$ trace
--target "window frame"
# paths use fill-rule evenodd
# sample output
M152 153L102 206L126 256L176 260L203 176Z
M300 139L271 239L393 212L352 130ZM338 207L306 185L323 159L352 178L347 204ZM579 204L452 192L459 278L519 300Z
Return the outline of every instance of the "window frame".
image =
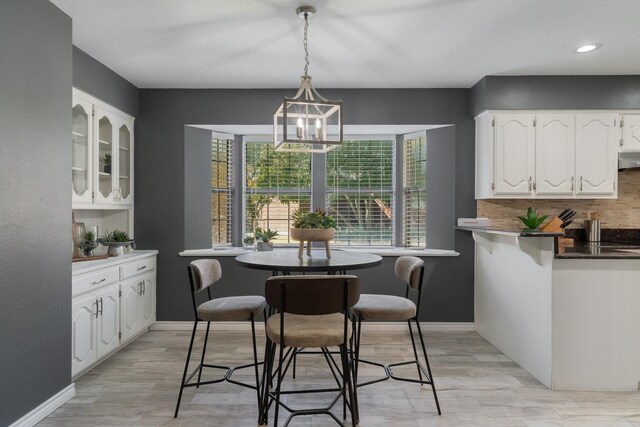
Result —
M236 156L235 152L234 135L217 132L211 132L211 154L212 174L213 176L213 148L214 140L226 140L227 144L227 185L226 189L211 187L211 198L213 201L213 194L227 194L227 221L229 225L227 226L228 242L224 243L213 243L213 227L214 219L212 215L210 219L212 230L211 236L212 240L211 244L212 248L219 247L234 247L234 230L236 226L236 222L233 215L234 201L237 193L235 179Z

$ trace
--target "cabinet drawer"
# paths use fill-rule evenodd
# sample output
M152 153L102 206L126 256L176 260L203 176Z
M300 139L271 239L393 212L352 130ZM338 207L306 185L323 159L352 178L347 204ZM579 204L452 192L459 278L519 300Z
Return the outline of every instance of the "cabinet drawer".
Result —
M130 263L120 266L120 280L123 280L133 276L147 272L155 269L156 265L156 261L155 257L150 257L142 260Z
M81 294L91 290L94 290L115 282L119 281L119 274L118 267L103 268L101 270L84 275L76 276L72 278L72 294L73 296Z

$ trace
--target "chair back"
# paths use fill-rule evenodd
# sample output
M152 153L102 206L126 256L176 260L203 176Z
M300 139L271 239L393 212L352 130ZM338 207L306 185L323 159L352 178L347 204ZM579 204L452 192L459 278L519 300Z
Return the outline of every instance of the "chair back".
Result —
M397 258L394 269L395 275L412 289L416 290L420 290L422 286L424 266L424 261L417 257L411 256L401 256Z
M298 276L276 276L268 278L265 284L265 297L268 305L282 312L304 315L319 315L343 312L357 303L360 297L360 279L353 275L336 275L330 276L318 275Z
M193 260L188 266L190 283L193 292L195 293L207 288L219 280L222 276L222 269L218 260L209 258Z

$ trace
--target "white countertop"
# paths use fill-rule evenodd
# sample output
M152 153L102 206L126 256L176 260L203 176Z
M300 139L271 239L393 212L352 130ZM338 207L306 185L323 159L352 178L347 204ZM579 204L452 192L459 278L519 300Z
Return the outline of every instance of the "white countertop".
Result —
M137 260L146 257L159 254L157 250L136 250L129 253L103 259L91 261L81 261L72 263L72 275L76 275L86 273L103 268L108 266L117 265L128 262Z

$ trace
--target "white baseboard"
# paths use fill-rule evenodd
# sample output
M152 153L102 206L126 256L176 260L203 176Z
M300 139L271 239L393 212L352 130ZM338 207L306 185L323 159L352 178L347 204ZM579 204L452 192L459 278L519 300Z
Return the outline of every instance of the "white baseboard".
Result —
M30 427L34 426L43 419L65 403L75 396L75 384L73 383L68 386L34 409L9 426L10 427Z
M475 331L475 326L473 322L420 322L423 331L434 332L468 332ZM193 321L158 321L150 326L150 331L191 331L193 328ZM405 322L363 322L363 330L372 329L383 331L403 330L407 327ZM212 330L231 331L248 331L250 328L250 322L215 322ZM201 322L198 328L204 330L206 322Z

